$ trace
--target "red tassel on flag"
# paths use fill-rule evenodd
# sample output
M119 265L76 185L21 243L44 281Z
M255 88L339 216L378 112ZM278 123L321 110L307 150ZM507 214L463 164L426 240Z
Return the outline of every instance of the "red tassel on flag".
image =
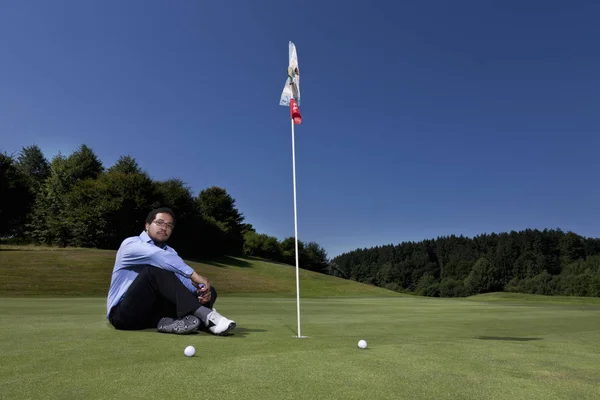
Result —
M295 99L291 97L290 102L290 115L294 122L294 124L301 124L302 119L299 108Z

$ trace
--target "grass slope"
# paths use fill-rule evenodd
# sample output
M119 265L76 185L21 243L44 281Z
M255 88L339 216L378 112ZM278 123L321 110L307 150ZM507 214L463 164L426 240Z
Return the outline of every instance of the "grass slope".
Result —
M106 296L110 282L116 251L72 248L62 249L28 246L10 246L2 245L0 249L0 296L26 295L31 296ZM296 295L296 274L295 267L252 259L227 257L220 260L202 262L186 261L200 274L208 277L220 294L236 295L253 294L284 297ZM300 292L302 297L343 296L371 295L376 296L401 296L398 293L373 286L300 269Z

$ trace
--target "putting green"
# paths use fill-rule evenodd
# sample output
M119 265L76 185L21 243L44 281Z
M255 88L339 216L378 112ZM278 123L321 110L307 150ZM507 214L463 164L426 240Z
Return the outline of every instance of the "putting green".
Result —
M118 399L178 398L313 399L600 399L600 306L517 302L482 302L466 299L435 299L416 297L382 297L301 299L301 334L309 337L297 339L296 301L290 298L236 297L222 295L216 307L223 314L236 320L238 327L232 337L217 337L204 333L183 336L160 334L153 331L133 332L115 331L104 319L104 298L0 298L0 355L0 397L10 399L53 399L57 398ZM196 347L196 355L188 359L182 352L188 344ZM368 349L362 350L356 346L359 339L368 341Z

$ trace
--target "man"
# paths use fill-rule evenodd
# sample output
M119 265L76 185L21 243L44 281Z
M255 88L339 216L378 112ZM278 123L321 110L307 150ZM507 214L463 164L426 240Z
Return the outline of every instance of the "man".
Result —
M180 334L187 334L197 329L202 325L215 335L227 335L236 327L235 322L224 317L213 308L217 295L216 291L207 278L198 274L179 257L176 251L165 244L175 228L175 219L173 211L168 208L159 208L150 212L147 217L144 230L139 236L129 237L123 241L117 253L107 300L107 318L117 330L134 330L152 328L157 328L158 332Z

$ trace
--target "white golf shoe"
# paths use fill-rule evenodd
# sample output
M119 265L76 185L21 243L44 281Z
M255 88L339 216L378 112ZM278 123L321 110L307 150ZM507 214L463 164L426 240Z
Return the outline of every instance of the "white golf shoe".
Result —
M231 332L236 326L236 322L225 317L220 314L214 309L209 313L207 318L208 326L209 331L215 335L224 336Z

